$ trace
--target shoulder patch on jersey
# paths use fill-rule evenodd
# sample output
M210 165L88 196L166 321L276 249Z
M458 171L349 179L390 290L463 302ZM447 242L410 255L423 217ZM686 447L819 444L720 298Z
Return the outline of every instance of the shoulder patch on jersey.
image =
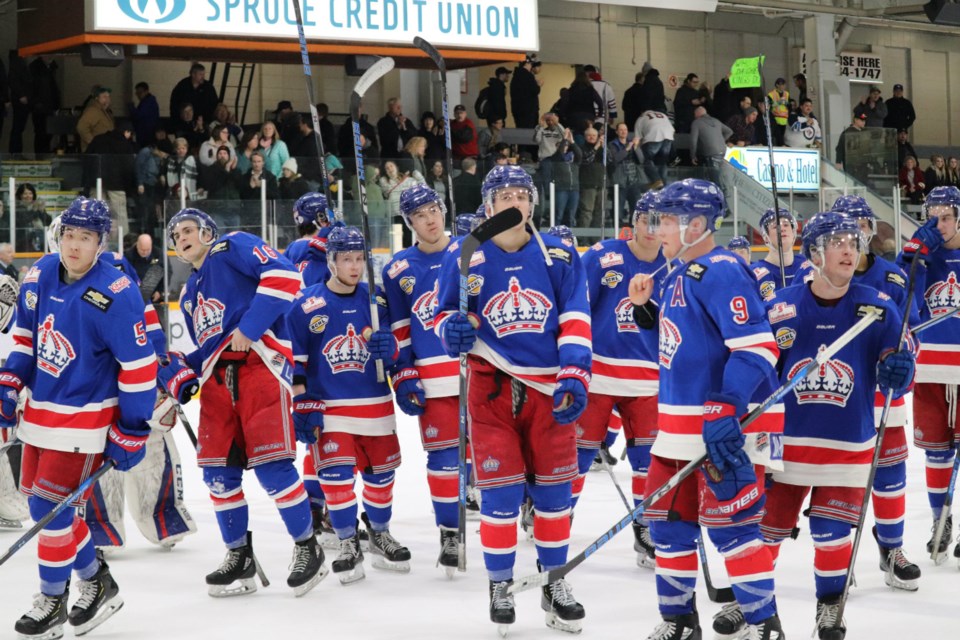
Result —
M382 294L378 293L375 296L375 297L377 304L385 308L387 307L387 300Z
M470 266L476 266L485 262L485 257L482 250L476 250L472 255L470 261Z
M773 281L766 281L761 284L760 289L760 294L762 299L766 301L772 298L775 292L776 286Z
M325 329L328 323L329 317L325 315L318 315L311 318L309 324L309 330L313 333L322 333Z
M32 266L28 271L23 280L23 284L34 283L38 281L41 271L38 267Z
M762 267L756 267L752 269L755 276L758 280L762 278L770 273L769 269Z
M782 302L777 302L768 310L768 318L770 323L772 324L784 321L796 317L796 309L795 305L789 304Z
M193 303L189 300L187 300L183 302L183 310L185 311L187 315L192 315L192 313Z
M856 308L856 316L862 318L873 312L877 313L881 322L885 320L886 309L880 306L868 304L858 304Z
M131 285L131 281L124 275L119 278L109 285L109 289L114 293L117 294Z
M602 242L598 241L591 246L590 249L595 251L599 251L603 249L603 245Z
M885 278L887 282L895 284L903 288L906 288L906 279L901 275L897 273L893 272L887 272Z
M27 291L25 294L25 302L28 309L33 310L35 309L38 298L37 294L33 291Z
M557 247L549 247L547 251L548 255L553 259L559 260L564 262L568 265L572 263L572 257L571 252L565 249Z
M710 263L730 262L735 264L739 263L739 259L734 256L730 255L723 254L719 254L710 257Z
M803 261L800 265L799 270L808 269L812 269L813 267L812 263L808 260L803 260Z
M623 259L622 254L610 251L600 256L599 262L602 268L608 268L614 266L623 264Z
M797 335L795 330L789 327L783 327L776 331L776 341L779 349L788 349L792 347L795 341Z
M414 287L417 279L413 276L407 276L400 279L399 284L400 287L403 292L408 295L412 293Z
M394 262L390 267L387 272L388 277L394 279L401 273L409 267L408 260L402 259Z
M320 297L311 296L301 303L301 307L306 314L326 306L326 301L322 296Z
M616 287L624 278L623 274L617 271L611 271L606 272L602 278L601 283L611 289Z
M113 299L107 296L101 292L89 286L81 298L98 309L105 312L112 306Z
M701 281L705 275L708 268L698 263L694 262L694 263L689 264L685 272L687 276L694 279L694 280Z
M214 255L218 253L224 252L229 250L230 246L229 240L225 239L220 241L213 245L209 252L209 255Z
M460 243L459 239L451 242L447 249L447 252L452 253L459 250Z

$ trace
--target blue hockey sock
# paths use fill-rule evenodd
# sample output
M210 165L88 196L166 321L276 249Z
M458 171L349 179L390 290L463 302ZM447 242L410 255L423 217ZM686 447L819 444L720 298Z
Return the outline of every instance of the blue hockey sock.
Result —
M254 467L254 471L262 487L275 503L288 532L295 541L305 541L313 535L312 518L305 488L291 459L282 459L273 461Z
M723 557L734 594L747 622L751 624L757 624L777 613L774 595L773 560L770 551L764 544L757 523L707 529L708 535Z
M878 539L883 546L889 548L897 548L903 545L905 506L906 476L906 462L902 461L890 466L881 466L877 468L876 474L873 486L873 507Z
M313 510L322 510L325 504L325 496L321 487L317 470L314 463L314 459L312 455L306 455L303 461L303 483L309 499L310 507Z
M427 451L427 479L435 514L436 525L447 528L454 529L458 527L459 487L458 469L459 465L459 455L456 447L446 449Z
M388 530L392 514L393 489L395 478L395 471L373 474L365 473L361 474L364 485L362 497L365 513L373 530L379 532Z
M242 488L242 469L238 467L203 467L203 479L210 492L222 538L227 548L233 549L245 545L249 521L248 507Z
M695 523L680 521L652 521L650 525L650 534L656 546L656 586L658 597L658 605L661 616L690 614L694 608L694 596L698 572L697 539L699 535L699 526Z
M356 536L357 516L358 511L356 495L354 491L354 467L350 465L339 465L320 470L319 475L321 485L325 494L330 517L331 525L340 540Z
M652 445L645 444L643 445L628 445L626 450L628 459L633 470L631 487L634 505L636 507L642 502L645 496L645 489L646 481L651 459L651 453ZM646 518L641 518L640 523L647 525Z
M941 451L926 451L926 479L929 503L932 510L934 518L939 518L943 506L951 475L954 461L955 449L949 449Z
M558 568L566 563L569 545L571 504L571 482L564 482L559 484L541 485L530 485L530 491L534 505L534 541L542 571Z
M497 582L512 579L516 555L517 539L517 522L519 515L519 507L524 495L524 485L519 484L503 487L498 487L481 490L481 510L480 537L485 566L490 580Z
M852 550L851 525L847 523L811 515L809 522L815 550L814 562L816 597L820 599L841 594L844 588Z
M63 594L72 571L76 555L76 542L73 525L75 510L69 506L54 517L38 534L38 552L40 587L42 593L53 596ZM39 521L56 507L56 503L36 496L31 496L28 501L31 518L35 521Z

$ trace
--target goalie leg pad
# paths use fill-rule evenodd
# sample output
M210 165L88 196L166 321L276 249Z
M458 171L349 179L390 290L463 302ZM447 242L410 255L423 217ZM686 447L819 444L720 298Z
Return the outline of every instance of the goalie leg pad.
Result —
M89 499L83 508L83 516L90 530L94 546L106 550L122 549L125 544L124 501L124 483L123 472L111 470L105 473L95 485Z
M171 547L188 535L195 532L197 528L183 501L183 489L182 470L177 449L171 433L154 429L147 440L145 457L143 461L124 475L127 503L134 520L144 537L153 544Z

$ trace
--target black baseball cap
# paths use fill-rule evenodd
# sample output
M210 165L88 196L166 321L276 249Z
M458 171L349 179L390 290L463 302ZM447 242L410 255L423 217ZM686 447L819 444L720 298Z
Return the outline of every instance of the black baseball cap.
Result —
M496 77L502 74L510 74L512 73L508 68L501 66L496 69L495 73Z
M900 91L904 90L904 88L902 84L896 84L893 86L893 90L895 91L900 90Z

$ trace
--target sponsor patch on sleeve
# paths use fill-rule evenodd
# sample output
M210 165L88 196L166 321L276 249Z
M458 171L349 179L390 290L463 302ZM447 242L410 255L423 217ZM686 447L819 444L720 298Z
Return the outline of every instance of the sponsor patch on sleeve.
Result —
M402 259L394 262L390 267L387 272L388 277L394 279L401 273L409 267L408 260Z
M572 258L570 251L557 247L549 247L547 251L548 254L552 259L559 260L567 264L571 264Z
M886 281L897 285L903 288L906 288L906 279L901 275L897 273L893 272L887 272L886 277Z
M210 250L208 254L213 255L223 252L228 251L230 247L230 242L226 239L216 243Z
M130 286L131 282L126 276L122 276L109 285L109 288L113 293L118 294L123 290Z
M685 272L686 276L698 281L702 280L707 270L707 267L695 262L689 264Z

